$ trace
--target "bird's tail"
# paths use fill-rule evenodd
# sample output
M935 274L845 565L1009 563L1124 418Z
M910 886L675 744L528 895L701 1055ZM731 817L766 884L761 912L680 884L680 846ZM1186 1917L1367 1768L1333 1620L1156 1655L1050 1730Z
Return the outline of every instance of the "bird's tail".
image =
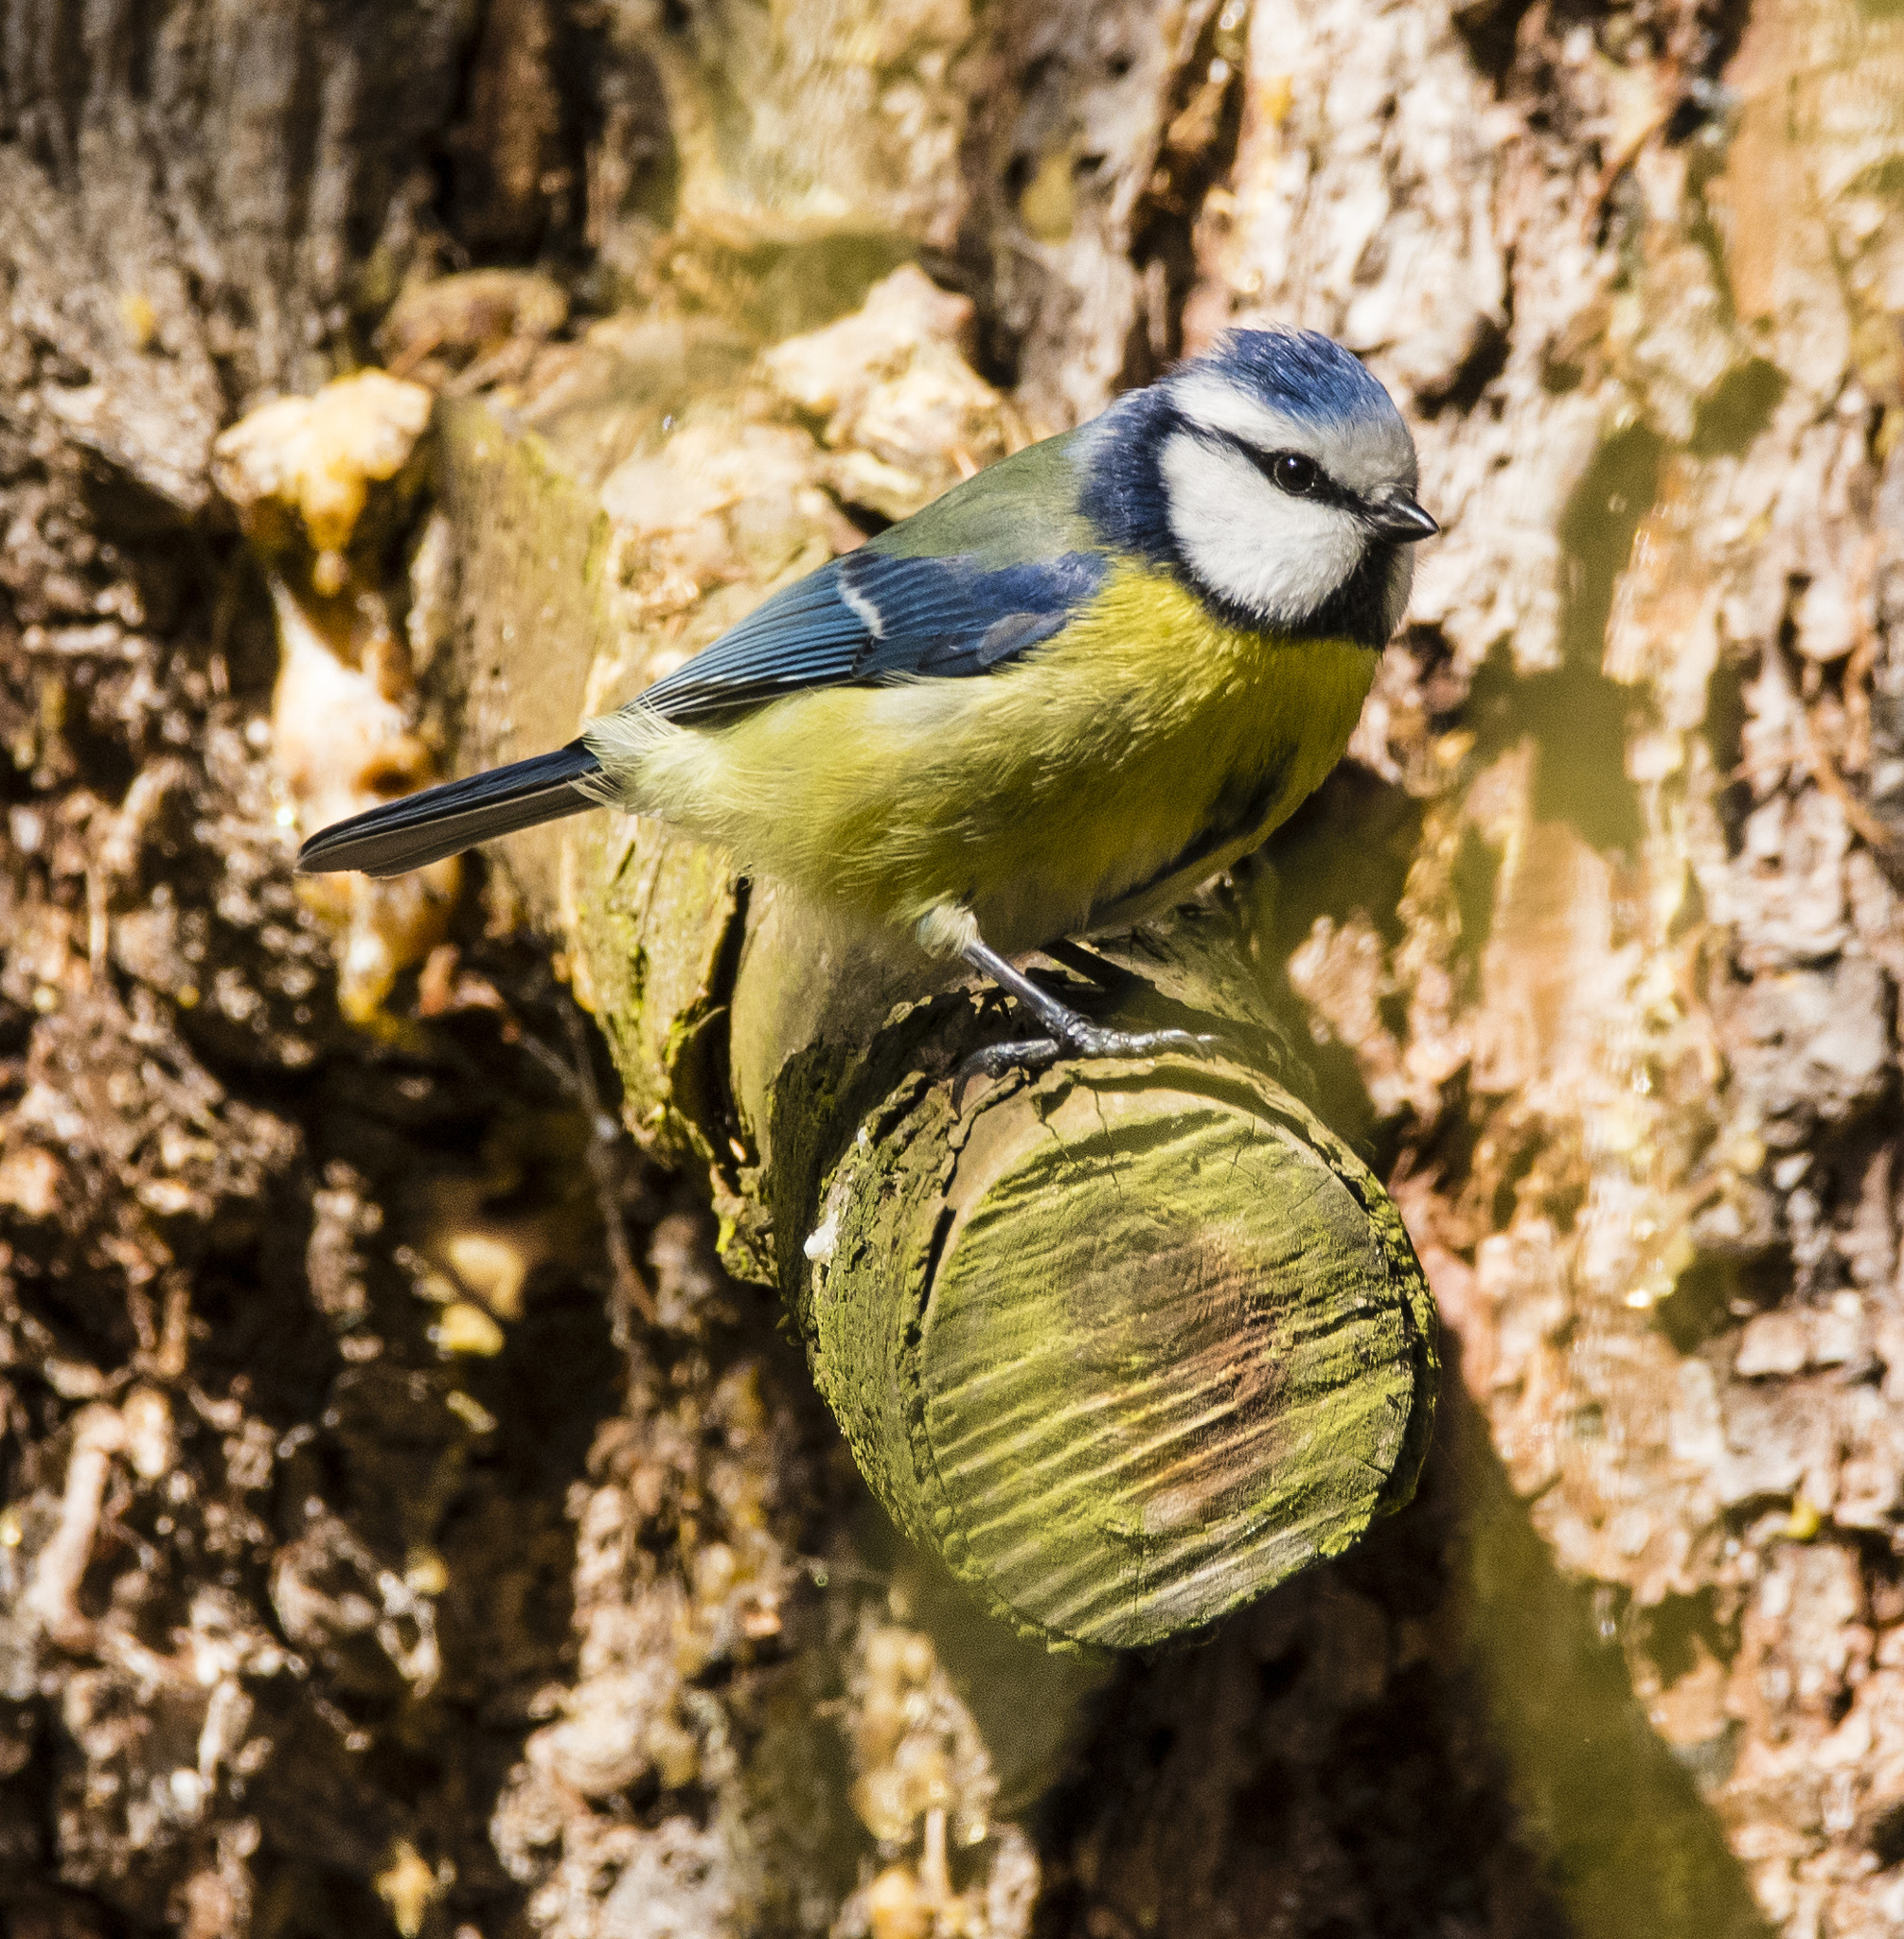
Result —
M415 869L489 839L597 807L608 797L601 785L601 763L579 738L561 749L406 796L352 816L317 832L303 845L296 865L302 874L357 870L377 878Z

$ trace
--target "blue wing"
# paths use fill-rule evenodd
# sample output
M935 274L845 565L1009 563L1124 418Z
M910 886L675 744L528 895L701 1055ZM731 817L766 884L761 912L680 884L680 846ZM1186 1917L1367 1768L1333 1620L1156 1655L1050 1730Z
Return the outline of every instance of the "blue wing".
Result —
M1055 634L1101 586L1109 564L1099 552L1076 550L1035 560L990 566L972 555L896 556L868 545L831 563L774 596L746 619L644 693L642 703L672 721L692 721L745 710L802 688L873 684L904 676L956 678L987 673Z

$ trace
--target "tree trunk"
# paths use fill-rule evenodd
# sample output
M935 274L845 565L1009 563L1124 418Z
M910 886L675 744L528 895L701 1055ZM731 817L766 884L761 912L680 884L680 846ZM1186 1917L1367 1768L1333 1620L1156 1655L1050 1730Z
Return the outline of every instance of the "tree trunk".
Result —
M1904 1346L1895 990L1904 974L1903 30L1845 0L1657 9L1062 0L1031 9L335 5L1 9L1 703L11 762L1 931L0 1904L18 1931L728 1933L1890 1932L1904 1922ZM861 1368L911 1365L903 1339L861 1362L855 1263L918 1251L840 1161L863 1121L947 1203L944 1060L998 1022L923 971L881 985L806 916L684 844L600 816L380 891L294 885L294 829L439 771L553 744L781 582L1237 320L1323 327L1366 356L1409 411L1443 526L1347 762L1276 842L1149 957L1111 950L1112 968L1232 1023L1282 1017L1316 1080L1229 1050L1112 1093L1087 1067L969 1108L986 1183L1060 1197L1009 1127L1123 1098L1186 1141L1206 1111L1403 1214L1438 1301L1450 1374L1415 1503L1173 1654L1070 1658L1021 1641L889 1532L775 1310L788 1290L857 1454L898 1445ZM397 377L259 416L256 405L374 363ZM537 934L611 1043L601 1066ZM1144 1348L1179 1376L1196 1345L1165 1325Z

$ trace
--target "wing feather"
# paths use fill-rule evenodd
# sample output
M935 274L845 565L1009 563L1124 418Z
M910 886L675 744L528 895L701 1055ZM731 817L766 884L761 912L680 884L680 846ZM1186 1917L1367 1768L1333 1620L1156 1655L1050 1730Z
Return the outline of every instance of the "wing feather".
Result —
M742 712L799 689L916 677L962 678L988 673L1051 637L1102 585L1110 565L1076 508L1077 472L1066 455L1071 436L1030 448L967 482L921 514L772 596L752 614L647 691L638 703L666 720L685 723Z
M1050 639L1101 586L1110 567L1077 505L1077 475L1070 452L1077 434L1066 434L1008 457L863 547L785 589L642 696L634 709L680 724L732 716L801 689L913 678L963 678L988 674ZM417 867L491 837L587 809L602 800L599 759L585 738L560 750L381 806L318 832L303 846L298 866L309 873L350 868L383 876Z
M770 599L725 635L646 691L641 703L666 720L686 722L744 710L804 688L923 676L955 678L986 673L1051 636L1101 586L1108 565L1100 554L1074 551L1044 561L988 570L972 558L889 558L862 549L827 565Z

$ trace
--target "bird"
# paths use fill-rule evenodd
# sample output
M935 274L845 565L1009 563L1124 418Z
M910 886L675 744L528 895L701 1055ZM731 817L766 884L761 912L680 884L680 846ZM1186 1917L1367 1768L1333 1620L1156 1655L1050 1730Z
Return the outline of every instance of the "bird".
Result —
M987 977L1035 1017L1041 1034L979 1053L978 1069L1037 1068L1063 1055L1140 1058L1189 1041L1181 1031L1120 1032L1092 1023L1010 960L1143 921L1260 845L1340 760L1410 594L1415 545L1440 529L1417 500L1417 452L1400 411L1379 381L1347 348L1310 329L1237 329L1079 427L1023 448L770 597L718 639L561 749L387 802L316 832L299 852L300 871L396 875L511 831L603 806L650 817L728 851L738 873L768 878Z

